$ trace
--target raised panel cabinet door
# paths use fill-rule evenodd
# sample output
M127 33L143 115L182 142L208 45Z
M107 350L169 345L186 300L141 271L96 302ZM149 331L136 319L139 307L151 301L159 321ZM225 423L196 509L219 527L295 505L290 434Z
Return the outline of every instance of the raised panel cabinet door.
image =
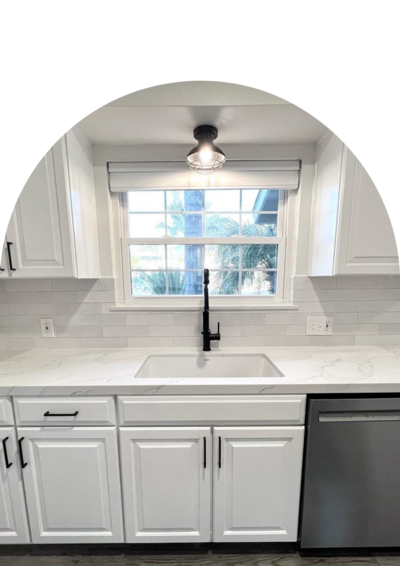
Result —
M33 543L98 543L123 542L123 528L116 428L72 427L18 427L18 436L21 448L21 461L31 533Z
M304 427L249 427L227 428L217 427L213 429L214 463L214 480L213 541L218 542L260 542L297 541L302 462Z
M341 207L341 221L339 226L338 251L336 261L336 274L394 274L399 273L399 260L395 237L389 216L378 190L364 168L351 152L346 148L344 156L344 180Z
M210 428L168 427L163 428L120 428L122 474L124 501L126 542L210 542L211 518L211 487L212 453Z
M18 455L18 448L15 431L14 427L0 427L0 544L9 544L26 543L30 542L29 530L28 526L21 470Z
M67 187L68 181L65 166L65 149L61 140L50 150L37 166L28 180L18 200L12 215L7 234L7 240L11 246L10 250L15 271L11 271L12 277L62 277L74 275L71 233Z

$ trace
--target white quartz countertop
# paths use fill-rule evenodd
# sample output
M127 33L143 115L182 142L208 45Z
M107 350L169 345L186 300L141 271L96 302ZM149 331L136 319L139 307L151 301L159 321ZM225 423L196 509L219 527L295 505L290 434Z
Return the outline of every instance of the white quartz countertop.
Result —
M172 349L99 349L0 351L0 395L104 395L109 394L134 395L235 394L385 393L400 393L400 348L356 347L328 348L300 347L294 348L224 348L217 351L224 353L265 353L284 375L284 377L264 378L148 378L138 379L134 376L149 354L196 354L203 357L203 352L196 348Z

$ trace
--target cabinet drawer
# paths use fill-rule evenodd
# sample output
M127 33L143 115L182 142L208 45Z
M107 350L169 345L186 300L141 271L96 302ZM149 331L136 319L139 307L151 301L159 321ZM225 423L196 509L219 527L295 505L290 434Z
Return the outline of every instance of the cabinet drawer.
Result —
M148 424L163 424L167 425L175 423L184 424L246 424L304 424L306 396L298 395L277 396L177 396L159 397L131 396L118 398L119 418L120 425L124 426Z
M8 426L6 425L14 424L14 420L11 401L7 398L1 398L0 396L0 426Z
M41 425L48 426L72 424L77 425L116 425L115 405L113 397L72 397L70 398L60 397L38 398L26 397L14 397L14 404L17 425Z

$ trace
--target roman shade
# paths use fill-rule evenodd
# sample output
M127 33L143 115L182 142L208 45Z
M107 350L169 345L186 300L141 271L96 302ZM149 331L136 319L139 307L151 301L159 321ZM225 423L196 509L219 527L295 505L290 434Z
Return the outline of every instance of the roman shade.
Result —
M190 170L184 161L145 162L113 163L108 164L110 191L115 192L125 192L133 190L163 190L190 189L194 190L210 188L227 189L235 188L289 190L297 190L299 185L300 161L294 160L277 160L273 161L251 160L233 160L226 162L221 170L211 175L201 175Z

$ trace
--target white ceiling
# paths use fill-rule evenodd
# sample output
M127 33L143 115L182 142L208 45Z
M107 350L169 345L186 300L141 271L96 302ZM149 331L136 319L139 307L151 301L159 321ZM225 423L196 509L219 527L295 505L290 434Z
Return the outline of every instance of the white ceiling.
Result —
M200 82L187 82L155 87L127 95L97 110L80 122L78 126L93 145L180 144L194 143L193 130L197 125L208 124L216 126L219 131L217 144L238 144L309 143L316 142L328 129L312 116L286 101L268 93L246 87L224 83Z

